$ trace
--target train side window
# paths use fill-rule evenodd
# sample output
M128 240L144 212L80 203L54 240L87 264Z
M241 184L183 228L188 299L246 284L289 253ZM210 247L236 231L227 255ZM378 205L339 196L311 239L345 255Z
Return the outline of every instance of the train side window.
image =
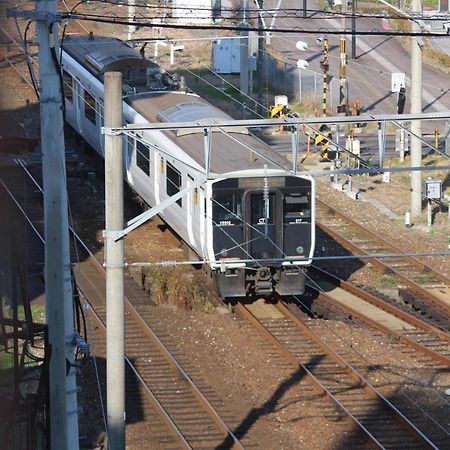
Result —
M173 165L166 161L166 191L169 196L172 196L179 192L180 192L182 184L181 172L178 171ZM176 203L180 206L182 206L182 199L180 198Z
M296 223L309 222L311 217L310 205L309 196L306 194L286 194L284 197L283 207L284 209L284 223Z
M136 140L136 163L139 168L145 173L149 176L150 176L150 151L148 147L140 141Z
M84 100L85 116L92 124L96 125L96 101L94 97L85 90L84 93Z
M242 192L215 192L212 197L213 211L213 220L216 225L238 225L242 223Z
M64 95L67 101L73 102L73 94L74 90L73 83L73 79L71 75L64 70L63 71L63 75Z

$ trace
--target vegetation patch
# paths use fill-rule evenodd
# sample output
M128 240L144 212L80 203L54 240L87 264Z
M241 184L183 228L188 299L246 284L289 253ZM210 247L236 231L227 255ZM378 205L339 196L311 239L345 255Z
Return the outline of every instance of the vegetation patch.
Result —
M390 275L382 275L377 281L377 286L381 288L391 288L396 287L399 283L398 279Z
M142 268L140 280L141 287L148 293L152 301L157 305L167 304L175 306L180 309L202 311L206 313L211 313L216 309L210 299L210 293L204 283L196 278L192 273L187 273L185 269L181 267L170 268L154 267Z

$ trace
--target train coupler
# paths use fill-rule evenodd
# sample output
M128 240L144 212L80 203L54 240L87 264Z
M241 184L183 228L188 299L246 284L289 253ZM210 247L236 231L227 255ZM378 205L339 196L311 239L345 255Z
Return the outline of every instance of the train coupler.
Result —
M259 268L255 278L255 283L254 288L256 296L257 295L265 296L269 296L273 294L274 290L274 283L271 271L268 267L264 267Z

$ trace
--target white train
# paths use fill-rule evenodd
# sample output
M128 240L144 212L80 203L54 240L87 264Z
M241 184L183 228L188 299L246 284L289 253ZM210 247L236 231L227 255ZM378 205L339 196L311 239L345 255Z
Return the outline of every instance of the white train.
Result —
M167 208L159 215L206 263L217 281L219 292L224 298L254 296L297 295L304 293L304 268L311 263L315 243L314 181L311 177L294 175L287 168L289 163L269 146L243 128L236 128L223 132L213 132L210 166L211 173L229 175L209 180ZM91 36L66 37L63 45L62 58L66 120L100 155L104 156L103 125L103 74L108 71L121 71L123 75L123 124L141 124L161 122L198 122L205 119L232 119L228 115L210 104L197 95L179 89L178 81L154 63L118 39ZM145 202L154 206L204 177L204 139L202 130L193 128L175 131L148 130L138 132L136 137L124 139L124 171L126 180Z

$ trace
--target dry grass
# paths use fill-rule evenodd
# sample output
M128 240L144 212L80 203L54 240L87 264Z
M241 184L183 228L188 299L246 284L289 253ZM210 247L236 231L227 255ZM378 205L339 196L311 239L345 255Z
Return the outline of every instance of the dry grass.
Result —
M194 275L185 271L182 267L170 268L152 267L150 268L143 268L141 274L139 281L142 287L149 295L156 305L167 304L175 306L180 309L185 310L189 310L202 311L206 313L212 313L215 309L209 298L210 294L208 290L202 282L196 279Z

